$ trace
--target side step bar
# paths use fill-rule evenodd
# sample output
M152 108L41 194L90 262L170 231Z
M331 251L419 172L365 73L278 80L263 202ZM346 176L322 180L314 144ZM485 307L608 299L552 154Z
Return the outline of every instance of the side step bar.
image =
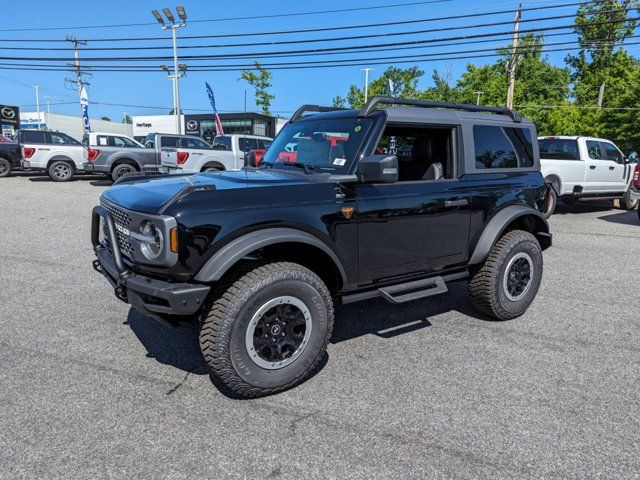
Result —
M378 297L381 297L392 303L398 304L420 299L448 292L446 282L460 280L468 277L468 272L460 272L452 274L407 282L377 289L349 295L342 297L342 303L347 304Z

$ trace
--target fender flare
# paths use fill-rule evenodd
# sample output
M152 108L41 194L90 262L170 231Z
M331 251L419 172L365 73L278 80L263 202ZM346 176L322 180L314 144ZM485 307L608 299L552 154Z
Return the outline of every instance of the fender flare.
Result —
M210 166L217 167L221 167L221 171L225 171L227 170L224 164L220 161L210 158L208 160L204 161L204 162L200 170L201 171L206 168Z
M63 161L70 164L74 170L75 172L77 169L77 167L75 163L71 158L64 155L53 155L47 162L47 170L51 165L52 163L58 161Z
M139 172L143 172L142 164L138 160L127 155L123 154L111 160L110 172L112 172L115 167L120 164L133 164L137 168Z
M527 215L532 215L540 219L543 223L545 229L535 233L549 236L549 228L548 223L541 213L531 207L523 205L511 205L498 212L489 222L480 236L469 262L470 265L482 263L486 258L495 244L503 233L509 224L518 218Z
M330 257L340 274L343 284L347 282L346 272L336 253L322 241L313 235L298 229L277 227L258 230L244 235L232 241L223 247L210 258L199 271L195 277L195 281L206 283L220 280L225 273L239 260L259 248L280 243L303 243L320 249Z

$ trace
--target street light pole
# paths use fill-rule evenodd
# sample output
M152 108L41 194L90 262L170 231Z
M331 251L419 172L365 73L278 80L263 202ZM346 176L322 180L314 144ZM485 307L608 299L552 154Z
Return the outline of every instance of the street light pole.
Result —
M477 105L480 105L480 101L481 95L482 95L486 92L482 91L475 91L477 92L473 92L477 95Z
M164 19L157 10L153 9L152 13L156 19L162 26L163 30L170 29L172 33L173 55L174 65L172 76L166 65L162 65L162 69L169 73L169 77L172 81L173 85L173 111L175 118L176 133L181 135L181 129L180 120L181 116L179 86L179 78L186 76L186 66L178 64L177 39L176 29L186 26L186 13L184 7L177 5L176 10L181 22L177 22L170 9L164 7L162 10L170 24L166 24Z
M37 85L33 86L34 90L35 88L36 100L37 120L38 124L38 130L40 130L40 116L39 97L39 88L41 88Z
M369 76L369 72L375 70L372 68L364 68L360 70L364 72L365 72L365 104L368 100L368 94Z

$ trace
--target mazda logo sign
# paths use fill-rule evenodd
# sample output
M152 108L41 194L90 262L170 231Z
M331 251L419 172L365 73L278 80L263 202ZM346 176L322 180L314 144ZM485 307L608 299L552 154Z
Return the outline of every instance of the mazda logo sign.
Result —
M191 120L186 123L187 130L193 131L198 129L198 124L196 121L192 120Z
M10 119L14 119L16 114L15 110L9 107L5 107L0 110L0 111L3 118Z

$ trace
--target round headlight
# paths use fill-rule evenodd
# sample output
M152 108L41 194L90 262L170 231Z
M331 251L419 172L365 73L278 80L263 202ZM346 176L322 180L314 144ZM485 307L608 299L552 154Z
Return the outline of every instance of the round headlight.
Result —
M155 260L161 255L163 247L163 236L161 230L153 223L149 221L146 221L141 224L140 229L141 233L147 237L149 237L149 241L141 241L141 251L146 258L150 260Z

